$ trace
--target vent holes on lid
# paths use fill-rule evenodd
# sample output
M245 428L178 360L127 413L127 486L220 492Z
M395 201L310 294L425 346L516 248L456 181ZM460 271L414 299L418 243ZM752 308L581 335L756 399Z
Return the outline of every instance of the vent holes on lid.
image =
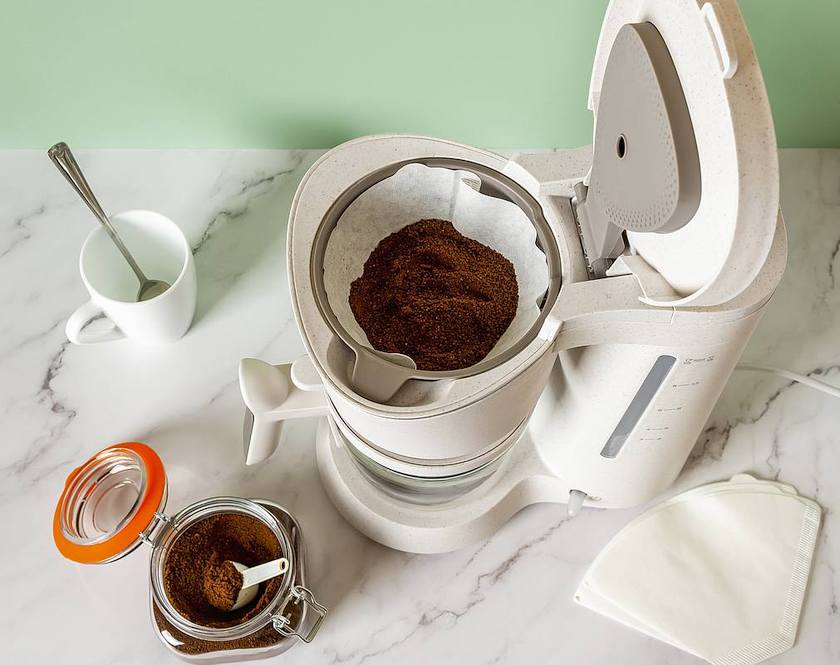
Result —
M617 156L621 159L626 155L627 147L627 143L626 138L622 133L618 138L616 145Z

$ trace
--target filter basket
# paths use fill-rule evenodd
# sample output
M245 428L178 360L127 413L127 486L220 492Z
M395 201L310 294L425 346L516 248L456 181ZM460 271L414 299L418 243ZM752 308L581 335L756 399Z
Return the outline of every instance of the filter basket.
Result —
M314 239L311 265L312 286L320 312L333 330L353 351L356 359L351 378L355 391L376 402L386 402L409 379L435 380L473 375L494 367L512 357L535 337L546 313L545 302L553 302L559 290L560 264L556 243L537 201L512 179L484 166L461 160L438 158L396 163L367 176L342 193L325 216ZM356 320L349 303L350 286L362 273L366 259L383 238L414 222L428 218L447 219L462 234L498 251L513 264L520 293L516 315L500 339L484 359L470 367L449 371L418 370L413 360L400 354L383 353L374 349Z

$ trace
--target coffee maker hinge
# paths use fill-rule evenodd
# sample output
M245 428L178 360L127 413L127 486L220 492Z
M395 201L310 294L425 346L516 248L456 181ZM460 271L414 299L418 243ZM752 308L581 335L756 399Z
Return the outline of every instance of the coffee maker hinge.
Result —
M580 181L574 185L575 196L572 205L579 237L587 268L591 278L603 278L615 259L623 253L628 245L624 231L601 216L593 213L587 203L587 196L589 188L584 182Z

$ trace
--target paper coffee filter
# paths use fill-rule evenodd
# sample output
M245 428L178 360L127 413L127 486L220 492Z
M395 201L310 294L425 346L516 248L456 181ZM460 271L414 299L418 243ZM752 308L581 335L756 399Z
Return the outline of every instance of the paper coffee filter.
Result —
M728 481L702 486L669 499L630 522L608 543L589 568L574 597L577 603L717 665L753 665L793 646L819 528L820 508L813 500L800 496L790 484L758 479L748 474L738 474Z
M356 198L340 217L327 243L324 259L324 287L330 305L337 319L355 341L372 349L368 338L355 319L349 304L350 284L362 274L365 261L382 239L408 225L427 218L448 219L459 232L499 252L514 265L518 287L518 307L514 319L486 358L499 354L517 342L540 316L539 303L550 283L546 255L536 246L536 231L526 214L514 203L478 193L480 178L469 171L427 167L421 164L408 164L390 177L372 186Z

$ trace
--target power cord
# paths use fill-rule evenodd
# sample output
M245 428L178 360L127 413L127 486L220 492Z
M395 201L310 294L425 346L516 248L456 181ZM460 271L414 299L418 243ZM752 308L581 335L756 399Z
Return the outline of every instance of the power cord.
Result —
M784 369L768 366L748 364L738 364L735 369L741 370L762 372L774 374L802 384L816 390L823 392L836 398L840 398L840 388L823 381L801 374Z

